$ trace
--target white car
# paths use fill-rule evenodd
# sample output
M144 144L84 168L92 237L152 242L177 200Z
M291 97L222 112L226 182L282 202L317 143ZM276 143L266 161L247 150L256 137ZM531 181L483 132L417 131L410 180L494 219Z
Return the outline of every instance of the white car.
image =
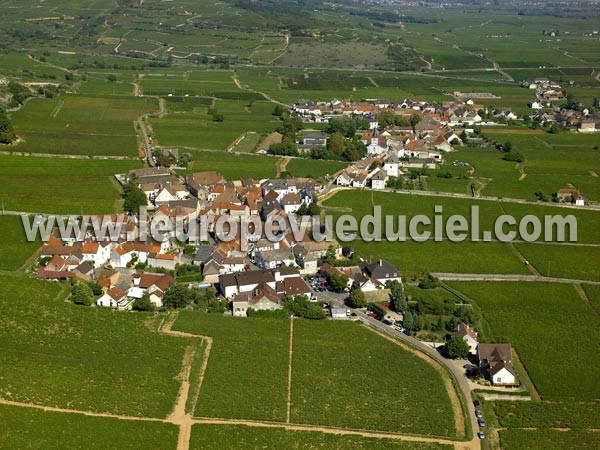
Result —
M400 332L404 332L404 328L401 326L397 326L396 325L395 330Z

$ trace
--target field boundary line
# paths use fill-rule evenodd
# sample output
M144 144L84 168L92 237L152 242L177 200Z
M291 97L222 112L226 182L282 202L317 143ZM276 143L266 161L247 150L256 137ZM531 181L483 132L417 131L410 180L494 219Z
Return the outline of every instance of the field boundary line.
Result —
M470 444L471 441L466 441L454 440L447 438L410 434L370 430L334 427L317 425L276 422L246 420L242 419L233 419L202 417L196 417L191 420L195 424L234 425L242 425L251 427L266 428L282 428L288 431L314 431L328 434L343 435L352 435L382 439L393 439L417 442L439 443L440 444L454 446L458 444L462 446Z
M147 417L141 417L120 415L109 413L105 413L64 408L40 405L32 403L20 402L10 400L0 397L0 404L33 409L37 409L45 411L72 414L76 414L94 417L113 418L122 420L137 421L156 422L167 423L166 419Z
M65 100L63 99L59 101L59 102L56 106L51 114L51 117L56 118L60 111L64 105L65 104Z
M293 316L290 320L290 328L289 351L288 378L287 399L287 406L286 423L290 424L291 420L292 384L292 380L293 348L293 337L294 319Z

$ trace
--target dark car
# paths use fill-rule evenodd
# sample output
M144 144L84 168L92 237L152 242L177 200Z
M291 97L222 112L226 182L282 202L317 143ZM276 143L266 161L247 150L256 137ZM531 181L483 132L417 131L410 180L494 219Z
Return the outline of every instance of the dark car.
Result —
M476 408L479 408L481 405L479 400L475 400L474 399L473 404Z
M486 425L486 423L484 419L483 418L479 418L478 421L479 426L481 427L485 427Z

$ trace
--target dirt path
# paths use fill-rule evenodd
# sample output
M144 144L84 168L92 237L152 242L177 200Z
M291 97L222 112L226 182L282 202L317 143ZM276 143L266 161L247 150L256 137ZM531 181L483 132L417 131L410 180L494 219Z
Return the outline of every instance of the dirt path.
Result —
M281 175L281 173L286 171L287 166L291 160L291 158L287 157L282 157L276 161L276 173L275 178L279 178Z
M289 356L288 377L287 400L287 408L286 423L290 424L291 418L291 409L292 399L291 401L292 393L292 381L293 347L293 334L294 318L292 317L290 321L290 328L289 351Z
M241 84L240 80L237 78L237 74L234 73L232 76L232 79L236 85L240 90L246 91L258 94L262 96L268 101L282 106L287 108L290 106L286 104L276 100L271 97L267 94L263 92L256 90L252 89Z
M578 294L582 300L591 306L590 300L589 299L584 289L580 283L574 283L573 285ZM597 314L596 310L592 306L592 310Z
M207 346L205 351L199 379L199 383L198 388L194 395L194 400L190 413L186 413L186 407L190 393L190 375L192 364L195 354L198 350L191 346L187 349L182 362L181 385L176 404L173 411L165 421L180 426L178 438L177 450L188 450L191 435L192 421L192 415L201 387L208 362L208 358L213 340L209 337L171 330L178 316L178 311L171 314L162 324L159 330L160 334L189 338L202 339L207 341Z
M341 435L351 435L383 439L395 439L405 441L435 443L454 446L458 444L462 448L472 448L468 446L469 442L459 442L448 439L430 437L426 436L374 431L366 430L341 428L322 426L316 426L300 424L289 424L278 422L266 422L234 419L212 418L195 418L191 421L196 424L233 425L243 425L251 427L266 428L282 428L289 431L314 431L328 434Z
M542 143L545 147L549 148L553 148L551 147L553 146L546 141L542 139L537 136L534 136L535 139Z

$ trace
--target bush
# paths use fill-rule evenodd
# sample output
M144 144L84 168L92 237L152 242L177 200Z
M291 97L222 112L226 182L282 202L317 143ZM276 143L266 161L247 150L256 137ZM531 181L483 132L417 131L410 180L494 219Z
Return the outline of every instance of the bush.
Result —
M363 308L367 306L367 302L364 293L359 289L354 289L346 300L347 305L353 308Z

